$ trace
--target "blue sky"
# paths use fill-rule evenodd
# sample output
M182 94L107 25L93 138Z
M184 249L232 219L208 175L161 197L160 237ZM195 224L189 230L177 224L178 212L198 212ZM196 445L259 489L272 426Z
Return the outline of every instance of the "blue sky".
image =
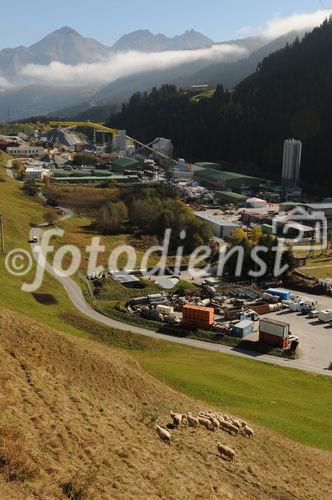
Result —
M187 29L193 28L202 32L217 42L244 36L265 25L266 21L277 16L286 17L296 13L312 12L322 9L332 9L332 0L187 0L57 0L51 3L44 0L30 0L26 3L22 0L9 0L1 4L0 27L0 48L32 44L48 33L63 26L70 26L83 34L97 39L105 44L110 45L123 34L138 29L147 28L155 33L160 32L170 35L181 34Z

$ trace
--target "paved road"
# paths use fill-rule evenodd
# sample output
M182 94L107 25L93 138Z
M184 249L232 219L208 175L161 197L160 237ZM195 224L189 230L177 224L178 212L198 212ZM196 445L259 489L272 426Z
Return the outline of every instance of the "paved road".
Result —
M258 353L249 351L243 351L229 346L225 346L192 339L182 338L178 338L142 328L126 324L105 316L96 311L86 302L81 289L75 281L68 277L62 276L57 273L53 266L47 263L46 270L56 279L60 282L65 289L72 303L79 312L90 319L110 327L120 330L179 344L211 351L234 355L243 358L251 359L282 367L288 367L331 376L332 372L327 367L323 366L317 359L305 360L301 358L296 360L288 360ZM30 238L36 237L40 238L45 227L45 223L32 229L30 233ZM73 212L68 209L64 209L64 214L61 220L65 220L73 217ZM38 245L31 245L33 257L37 260L38 256Z

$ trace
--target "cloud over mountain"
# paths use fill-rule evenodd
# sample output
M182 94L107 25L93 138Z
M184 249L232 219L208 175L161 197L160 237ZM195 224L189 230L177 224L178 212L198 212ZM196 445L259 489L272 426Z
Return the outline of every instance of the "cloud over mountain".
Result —
M113 53L106 59L100 62L89 64L68 65L58 62L52 62L48 65L42 65L30 64L26 66L21 70L20 75L28 79L32 82L39 82L48 83L48 82L81 84L92 83L111 82L121 77L148 71L160 70L174 67L179 65L201 60L208 61L220 61L235 60L246 56L247 50L240 45L224 44L220 44L204 49L175 51L154 52L150 53L133 51L121 53Z

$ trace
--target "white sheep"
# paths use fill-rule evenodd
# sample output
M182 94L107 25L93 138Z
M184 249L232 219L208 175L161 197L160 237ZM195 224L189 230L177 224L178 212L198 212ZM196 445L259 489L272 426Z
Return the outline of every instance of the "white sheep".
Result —
M157 425L156 424L155 430L156 430L158 434L160 439L170 445L171 443L171 436L170 432L163 428Z
M189 413L188 412L187 417L188 425L192 427L198 427L199 425L199 420L191 414Z
M227 458L230 461L234 461L236 456L234 450L227 446L220 444L222 443L217 442L216 444L221 457L223 458Z
M213 418L210 419L212 426L213 430L215 431L220 428L220 423L218 419L213 417Z
M239 420L237 419L232 419L231 423L235 426L240 430L242 426Z
M172 417L174 427L178 429L182 423L183 415L178 413L172 412L170 412L170 416Z
M252 428L250 426L246 425L247 426L244 426L242 431L244 435L250 439L253 439L254 437L254 432Z
M227 421L225 421L221 423L221 428L227 432L233 435L235 435L239 434L239 429L235 426L229 422Z
M213 430L212 424L210 420L206 418L202 417L199 416L198 418L199 424L203 427L204 427L208 430Z

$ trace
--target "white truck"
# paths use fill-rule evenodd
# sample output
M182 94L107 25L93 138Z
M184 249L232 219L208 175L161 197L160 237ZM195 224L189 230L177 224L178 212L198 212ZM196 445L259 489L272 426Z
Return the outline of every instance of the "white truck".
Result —
M291 312L299 312L300 310L300 302L291 302L288 307Z
M326 309L328 310L323 310L319 311L318 318L322 323L330 323L328 322L332 321L332 310L330 309Z

